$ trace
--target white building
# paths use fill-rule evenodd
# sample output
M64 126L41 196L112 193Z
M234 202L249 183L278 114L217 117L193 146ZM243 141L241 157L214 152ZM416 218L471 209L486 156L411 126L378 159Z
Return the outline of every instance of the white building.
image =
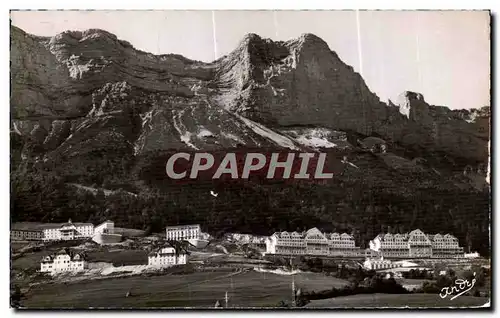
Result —
M37 223L33 222L19 222L11 224L10 236L12 240L42 240L44 235L43 230L42 224Z
M381 258L379 259L366 259L363 265L364 268L370 270L389 269L398 267L398 265L388 260Z
M200 240L201 229L199 223L194 225L188 225L168 226L166 229L166 240Z
M350 235L346 233L341 234L335 233L329 234L323 233L316 228L312 228L307 231L302 233L294 232L280 232L275 233L266 240L266 254L302 255L349 256L360 256L360 250L355 244L354 238Z
M242 244L247 244L251 242L252 236L251 234L235 233L228 233L224 235L226 240L231 241L229 242L234 242Z
M43 258L41 262L41 266L40 271L43 272L59 273L64 272L76 272L83 271L87 267L87 263L83 254L79 253L74 253L66 249L62 249L62 250L53 255L49 255Z
M378 252L380 256L386 257L397 258L454 258L463 256L463 248L459 246L458 239L450 234L443 235L439 234L433 235L424 234L421 230L417 229L409 233L401 234L379 234L374 240L370 241L370 248Z
M64 240L71 240L85 238L92 238L94 233L94 225L90 223L73 223L70 218L67 223L61 224L53 224L45 225L43 231L44 235L43 240L47 241Z
M94 234L92 238L93 241L99 244L109 244L121 242L122 238L122 234L115 233L114 224L114 222L107 220L94 228Z
M107 220L94 228L94 234L100 233L109 234L114 234L114 222L109 220Z
M148 265L154 267L166 267L185 264L187 263L187 256L186 251L180 250L176 254L175 248L170 246L169 247L165 247L152 252L148 256Z
M466 253L464 254L464 258L479 258L480 256L478 252L474 252L472 253Z

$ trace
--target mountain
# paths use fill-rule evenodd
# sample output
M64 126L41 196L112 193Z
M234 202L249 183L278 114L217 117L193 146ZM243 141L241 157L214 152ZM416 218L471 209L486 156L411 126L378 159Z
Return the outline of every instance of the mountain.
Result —
M195 61L176 54L155 55L137 50L129 43L104 30L68 31L52 37L41 37L28 34L16 27L11 27L11 215L14 220L56 220L68 218L87 220L114 218L119 225L157 229L168 223L199 222L212 232L231 229L269 234L274 230L317 226L352 231L362 242L381 231L405 231L418 226L423 230L454 232L464 244L487 252L490 191L485 179L488 168L488 150L490 114L489 106L468 110L451 110L446 107L429 105L418 92L404 92L397 101L384 103L368 88L363 79L319 38L309 33L287 42L274 42L254 34L246 35L233 52L211 63ZM258 180L243 182L220 182L209 180L180 184L167 180L164 167L168 154L179 151L211 151L221 153L235 151L321 151L341 160L343 169L331 181L319 183L306 183ZM114 190L112 196L78 191L75 185ZM209 194L214 188L220 194L215 198Z

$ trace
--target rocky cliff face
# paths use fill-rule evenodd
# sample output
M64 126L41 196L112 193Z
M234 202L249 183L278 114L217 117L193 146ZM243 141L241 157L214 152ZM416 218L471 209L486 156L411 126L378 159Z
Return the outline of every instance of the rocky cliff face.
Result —
M490 113L488 107L470 110L451 110L445 107L429 105L420 93L404 92L399 100L385 104L369 90L362 78L319 38L309 33L287 42L274 42L254 34L247 35L232 53L211 63L194 61L178 55L154 55L136 50L128 43L105 31L94 29L81 32L68 31L50 38L36 37L12 26L11 31L11 154L13 171L46 171L56 174L66 182L124 187L133 192L140 192L144 179L143 168L158 165L158 171L164 172L164 152L180 150L213 150L269 148L279 149L336 151L342 155L345 170L341 180L335 180L329 187L346 187L350 184L379 188L383 191L406 196L414 191L439 187L470 193L483 190L487 168ZM384 143L382 153L365 146L367 137Z
M423 147L430 151L442 151L471 161L486 162L488 156L489 116L486 110L477 116L477 111L452 111L447 108L427 104L421 94L408 92L402 94L396 105L383 103L367 87L360 75L341 61L323 40L311 34L305 34L296 39L285 42L273 42L252 34L246 36L231 54L210 64L193 61L177 55L164 55L158 56L135 50L130 44L103 30L89 30L82 32L65 32L50 38L34 37L13 26L11 43L12 79L11 113L17 130L36 135L35 139L47 138L48 150L54 149L73 132L85 133L76 123L83 120L89 122L106 118L125 121L129 127L120 138L134 145L135 151L185 147L196 148L233 146L239 143L255 147L270 142L254 132L245 120L238 119L235 114L273 128L296 126L312 126L334 130L352 131L366 136L377 135L390 142L412 147ZM68 119L72 124L60 122Z
M392 142L396 142L409 146L423 146L432 151L442 151L473 160L484 161L488 154L486 144L489 137L487 126L476 125L476 119L461 117L445 107L432 106L426 103L421 93L403 92L397 106L384 104L368 89L361 76L353 71L352 67L344 64L322 39L310 34L304 34L300 38L286 42L274 42L262 39L256 35L249 35L242 42L237 50L219 62L223 67L224 72L238 74L223 82L230 87L225 106L254 120L275 126L312 125L333 129L354 131L364 135L378 135ZM240 61L235 66L234 61Z

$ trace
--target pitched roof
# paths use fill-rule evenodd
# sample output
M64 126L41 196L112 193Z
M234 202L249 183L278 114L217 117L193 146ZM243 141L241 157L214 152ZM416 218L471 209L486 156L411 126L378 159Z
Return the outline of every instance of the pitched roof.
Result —
M70 260L73 261L79 261L86 260L87 258L86 254L82 252L75 252L71 250L68 248L64 248L51 255L47 255L42 258L42 263L49 263L53 262L55 258L59 255L66 255L70 256Z
M163 247L156 248L151 251L148 255L149 256L161 256L174 255L179 254L177 255L185 254L189 254L182 248L176 249L173 245L167 242ZM166 248L172 248L174 252L170 253L161 252Z

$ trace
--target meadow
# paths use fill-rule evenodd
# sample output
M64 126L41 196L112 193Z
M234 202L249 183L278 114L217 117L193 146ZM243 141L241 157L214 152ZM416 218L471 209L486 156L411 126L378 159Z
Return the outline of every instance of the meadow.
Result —
M31 289L22 302L23 306L29 308L87 308L91 307L106 308L191 307L213 307L217 299L223 305L226 291L228 293L229 307L274 307L282 300L287 302L291 301L291 291L292 277L287 275L280 275L269 273L258 273L254 271L237 272L224 270L199 272L184 275L142 276L96 280L64 284L59 283L39 285ZM295 286L308 291L325 289L344 286L347 282L339 279L314 273L294 274ZM129 291L131 296L125 297Z

